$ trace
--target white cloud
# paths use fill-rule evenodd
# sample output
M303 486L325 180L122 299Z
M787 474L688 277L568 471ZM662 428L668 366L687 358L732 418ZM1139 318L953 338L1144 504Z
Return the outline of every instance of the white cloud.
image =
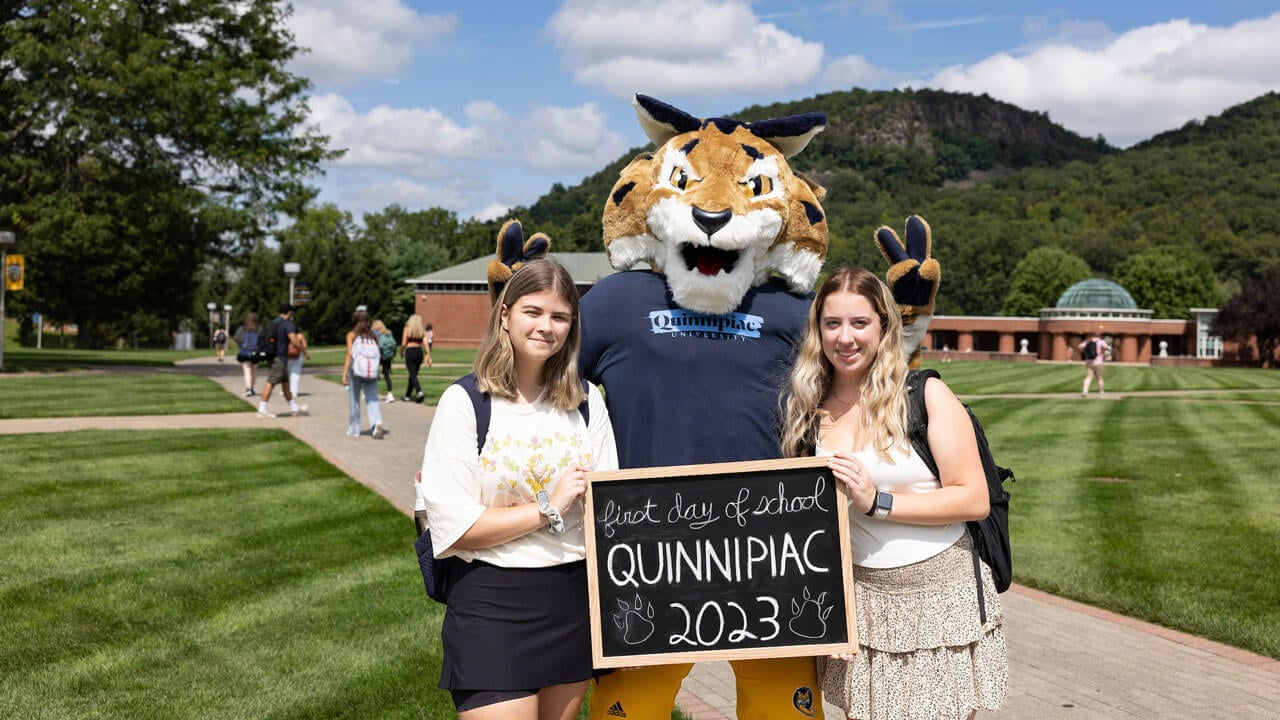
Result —
M483 221L493 220L505 214L512 206L496 203L491 203L477 211L473 216L476 220Z
M577 82L628 98L636 90L659 96L698 93L729 93L766 94L804 86L816 77L822 64L823 46L788 33L773 24L760 21L746 0L664 0L642 4L624 0L568 0L548 22L546 30L562 54L562 65L573 73Z
M449 172L447 161L500 157L510 150L500 134L476 125L460 125L436 109L400 108L379 105L361 114L341 95L327 94L310 98L311 121L331 139L331 148L346 148L347 152L336 164L342 166L356 166L392 169L422 177L436 176Z
M429 43L454 32L457 19L452 15L421 15L400 0L294 0L294 10L289 25L299 46L311 51L297 55L290 67L293 72L308 78L321 87L342 87L369 79L390 79L402 74L411 66L415 43Z
M868 87L886 75L886 71L871 64L861 55L851 55L831 60L823 70L821 83L824 88L836 90L847 90L854 87Z
M628 149L621 135L608 129L607 118L593 102L574 108L564 108L544 105L533 109L523 124L524 137L522 159L528 167L550 173L596 169L616 159Z
M1098 49L1085 49L1062 44L1046 45L1022 55L998 54L968 67L955 66L944 69L922 84L947 90L989 94L1024 108L1048 111L1054 121L1084 136L1102 134L1111 142L1123 147L1253 98L1280 87L1280 15L1275 15L1219 28L1177 20L1130 30Z

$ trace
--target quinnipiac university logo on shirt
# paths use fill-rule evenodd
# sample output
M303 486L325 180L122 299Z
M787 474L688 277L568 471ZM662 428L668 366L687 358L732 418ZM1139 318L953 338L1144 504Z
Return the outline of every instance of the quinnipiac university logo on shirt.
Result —
M651 330L654 334L681 337L698 337L743 340L751 338L759 338L765 319L759 316L735 312L717 315L708 314L682 309L669 309L650 312L648 316Z

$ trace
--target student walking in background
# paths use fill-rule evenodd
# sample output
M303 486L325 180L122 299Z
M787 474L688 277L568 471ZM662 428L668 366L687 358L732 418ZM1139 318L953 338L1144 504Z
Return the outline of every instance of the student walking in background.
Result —
M299 330L296 334L296 341L291 341L288 348L288 367L289 383L294 397L300 397L300 381L305 360L309 360L310 356L305 335Z
M391 377L391 366L396 356L398 346L395 340L394 335L380 319L374 319L371 324L377 339L380 352L380 372L386 383L387 389L386 402L393 403L395 399Z
M964 522L985 518L989 510L986 480L972 427L964 406L939 378L925 380L929 448L939 467L935 478L911 444L908 433L907 358L903 350L901 316L889 290L872 272L859 268L837 268L824 283L815 298L792 372L783 393L784 414L781 443L785 456L826 455L835 478L847 487L857 614L858 653L817 660L824 698L843 709L848 718L892 720L903 718L971 718L979 709L998 709L1007 689L1007 662L1002 610L989 567L981 566L981 578L987 621L982 624L974 572L975 554Z
M432 367L433 335L433 324L429 322L425 325L426 349L426 361L427 367Z
M1096 378L1098 386L1099 397L1105 397L1103 380L1104 358L1110 346L1096 332L1092 337L1082 342L1077 346L1086 365L1086 371L1081 396L1087 397L1092 381Z
M254 355L257 346L258 330L257 314L249 311L245 316L243 323L238 327L233 336L237 346L237 361L241 364L245 389L242 396L247 397L255 396L256 371L258 363Z
M378 340L366 311L358 309L353 315L353 329L346 335L346 353L342 376L342 381L349 393L348 437L358 437L361 433L361 399L363 397L371 428L371 434L374 439L381 439L386 431L379 405L378 381L381 364L381 352L378 346Z
M402 334L401 346L408 376L408 383L403 400L408 401L423 402L425 395L419 383L418 374L425 360L430 358L426 353L425 344L426 333L421 317L415 314L408 318Z
M514 271L491 312L488 331L475 359L475 385L490 398L490 422L477 456L477 421L472 399L463 385L453 384L441 396L426 444L422 472L431 537L436 556L464 559L450 571L450 588L441 632L443 655L439 686L450 691L460 719L574 720L592 674L582 498L586 488L585 471L618 468L612 427L602 395L593 385L585 389L576 369L580 338L577 289L567 271L555 261L533 260Z
M217 362L224 362L225 353L228 337L226 328L219 326L215 331L212 337L213 342L216 352Z
M288 404L289 413L293 416L306 415L309 409L304 405L300 406L293 394L288 377L288 348L290 344L297 341L297 328L293 321L294 309L288 302L279 307L279 316L273 319L263 331L273 338L274 355L269 359L270 367L267 380L258 407L258 417L275 417L268 411L268 404L274 387L279 386Z

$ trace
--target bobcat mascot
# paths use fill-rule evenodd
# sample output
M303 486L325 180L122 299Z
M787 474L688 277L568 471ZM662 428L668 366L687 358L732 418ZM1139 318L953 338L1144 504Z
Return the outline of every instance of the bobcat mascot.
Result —
M787 161L825 128L825 115L813 113L749 123L719 118L702 120L652 98L637 95L634 102L640 122L657 149L634 159L623 171L606 202L603 218L605 245L616 273L598 281L582 299L580 373L604 388L623 469L778 458L778 396L804 328L813 288L827 254L827 226L821 205L824 189L791 170ZM813 657L734 661L739 719L823 718ZM617 671L599 678L591 703L591 720L667 720L691 663ZM929 258L929 229L922 219L908 218L906 244L889 228L877 230L876 241L890 265L889 279L917 344L928 324L939 279L937 263ZM508 268L546 248L532 237L526 242L517 223L499 232L498 260L487 269L491 288L509 276Z
M604 243L616 273L598 281L582 300L580 373L604 386L622 469L778 458L779 389L787 375L804 328L812 290L827 254L827 224L821 205L824 189L790 169L788 161L825 127L825 115L813 113L749 123L719 118L702 120L652 98L637 95L634 102L641 124L657 151L639 155L623 170L606 203L603 218ZM739 719L823 718L813 657L734 661ZM592 694L591 719L668 719L681 683L693 665L679 664L614 672L600 678ZM937 264L928 257L928 225L911 217L905 245L886 227L875 236L890 265L890 278L921 338L931 312L938 279Z

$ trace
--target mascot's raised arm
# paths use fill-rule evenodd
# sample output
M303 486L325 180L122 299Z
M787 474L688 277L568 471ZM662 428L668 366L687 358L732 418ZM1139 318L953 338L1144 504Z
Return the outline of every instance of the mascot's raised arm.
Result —
M751 123L725 119L699 119L652 98L635 96L636 113L657 150L639 156L625 168L606 201L603 217L605 243L613 267L623 271L601 279L583 298L580 370L586 378L604 386L623 468L778 458L778 391L789 370L828 246L821 188L791 170L788 161L825 127L825 115L813 113ZM813 657L733 661L739 718L823 718ZM692 666L684 663L614 672L599 679L590 703L592 720L669 718L680 684Z

